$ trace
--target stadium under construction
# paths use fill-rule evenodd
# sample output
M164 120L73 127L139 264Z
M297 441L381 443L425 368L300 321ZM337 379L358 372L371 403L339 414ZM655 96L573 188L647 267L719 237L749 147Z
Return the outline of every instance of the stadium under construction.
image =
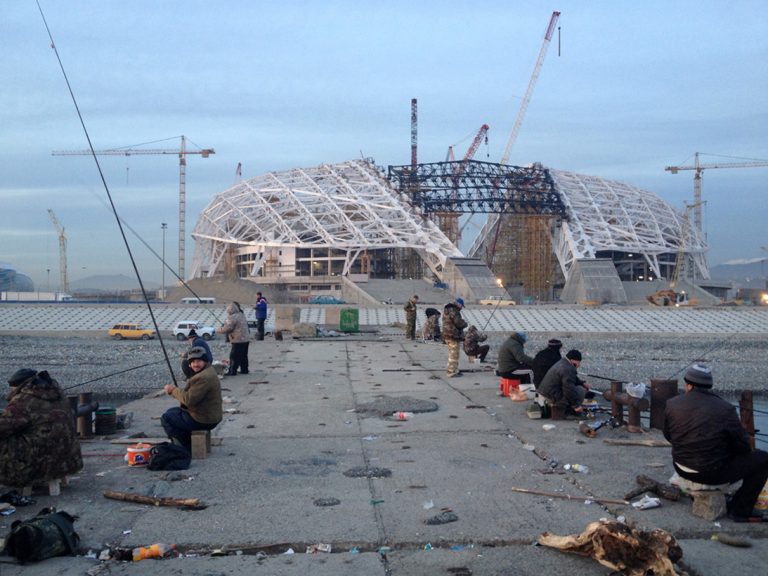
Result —
M523 167L475 161L447 162L380 167L369 159L268 173L242 181L216 195L200 215L192 234L195 244L191 277L241 279L263 284L278 284L294 294L329 293L340 295L352 289L365 290L365 282L375 279L423 279L470 300L509 299L526 302L561 300L565 302L624 303L632 300L635 292L651 293L672 283L700 284L710 277L705 258L707 247L700 231L689 223L689 215L678 212L655 194L620 182L532 165Z

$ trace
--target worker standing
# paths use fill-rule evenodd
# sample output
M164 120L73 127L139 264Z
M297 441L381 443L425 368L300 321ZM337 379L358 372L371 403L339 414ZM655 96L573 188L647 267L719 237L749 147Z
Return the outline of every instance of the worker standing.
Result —
M256 340L263 341L265 333L265 323L268 313L268 304L266 298L265 299L260 291L257 294L255 309L255 315L257 326L257 333Z
M417 306L419 298L418 295L413 295L406 303L404 307L406 318L406 338L410 340L415 340L416 336L416 328Z
M462 375L458 368L459 364L460 345L462 344L464 336L463 331L467 326L467 322L461 317L461 311L464 307L464 300L461 298L456 298L455 302L448 303L444 308L443 319L443 341L448 345L448 362L446 372L447 377L451 378Z

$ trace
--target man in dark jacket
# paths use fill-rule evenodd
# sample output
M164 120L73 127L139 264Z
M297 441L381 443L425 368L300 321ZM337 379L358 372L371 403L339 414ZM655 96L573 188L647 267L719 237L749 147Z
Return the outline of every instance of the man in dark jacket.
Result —
M266 298L264 298L261 292L257 292L255 308L255 315L257 326L257 333L256 340L263 341L265 333L265 324L268 314L268 304Z
M665 411L664 436L671 442L674 468L681 477L699 483L714 485L742 481L742 485L728 504L728 516L737 522L760 522L763 516L753 516L753 507L768 477L768 451L752 450L747 433L741 425L734 406L712 392L713 380L710 368L703 364L697 363L689 367L684 375L685 393L668 400Z
M534 356L532 366L534 377L534 383L536 390L540 386L541 382L549 369L562 358L561 354L562 342L557 339L549 339L547 347L541 350Z
M461 311L464 306L464 300L461 298L456 298L455 302L448 303L444 308L443 319L443 341L448 345L448 360L446 374L449 378L462 375L458 369L459 361L460 346L464 339L463 331L467 326L467 322L461 317Z
M567 412L579 414L583 410L581 406L587 392L583 381L578 378L577 370L581 363L582 357L580 351L573 349L568 352L565 358L561 359L548 370L537 391L547 402L551 406L557 406L562 408Z
M206 352L206 362L211 365L213 361L212 353L209 346L205 340L198 335L194 329L191 329L186 339L190 347L190 349L196 347L202 347ZM189 364L188 355L189 350L182 353L182 357L181 368L186 378L190 378L194 373Z
M499 350L496 374L503 378L516 379L520 379L520 375L512 374L518 370L531 370L534 359L528 356L524 353L524 345L527 340L527 334L523 331L517 331L511 335L508 339L503 342ZM524 383L530 383L529 380Z

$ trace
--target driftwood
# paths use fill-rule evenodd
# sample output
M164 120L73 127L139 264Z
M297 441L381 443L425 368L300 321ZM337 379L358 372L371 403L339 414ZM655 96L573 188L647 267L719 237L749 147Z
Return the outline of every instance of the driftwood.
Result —
M110 491L105 491L103 494L104 498L137 503L158 506L173 506L182 507L188 509L199 510L207 508L207 505L201 504L199 498L161 498L151 497L133 493Z
M646 492L650 492L671 501L676 501L680 499L681 491L679 487L659 482L642 474L635 477L639 487L625 494L624 499L629 500Z
M605 439L604 443L611 445L624 446L634 446L657 447L671 447L671 444L665 440L654 440L650 439L646 440L617 439Z
M572 496L567 494L547 492L538 490L515 487L509 487L509 489L515 492L538 495L562 499L582 501L589 500L600 503L626 505L630 503L625 500L610 499L604 498L594 498L586 496Z
M544 532L539 538L539 544L583 556L592 557L600 563L627 576L643 576L650 571L657 576L677 576L673 564L681 558L683 553L673 536L662 530L654 530L649 532L637 530L619 522L605 520L589 524L583 533L569 536L558 536Z

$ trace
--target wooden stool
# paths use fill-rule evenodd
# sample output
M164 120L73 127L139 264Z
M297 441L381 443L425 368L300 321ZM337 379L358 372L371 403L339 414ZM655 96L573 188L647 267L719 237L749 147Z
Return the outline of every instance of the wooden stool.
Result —
M211 449L211 432L208 430L197 430L191 432L191 459L206 459Z
M47 484L49 496L59 496L61 492L61 487L68 485L67 477L65 475L64 477L57 479L50 480ZM32 496L33 492L33 485L29 485L23 487L21 492L23 496L28 497Z

